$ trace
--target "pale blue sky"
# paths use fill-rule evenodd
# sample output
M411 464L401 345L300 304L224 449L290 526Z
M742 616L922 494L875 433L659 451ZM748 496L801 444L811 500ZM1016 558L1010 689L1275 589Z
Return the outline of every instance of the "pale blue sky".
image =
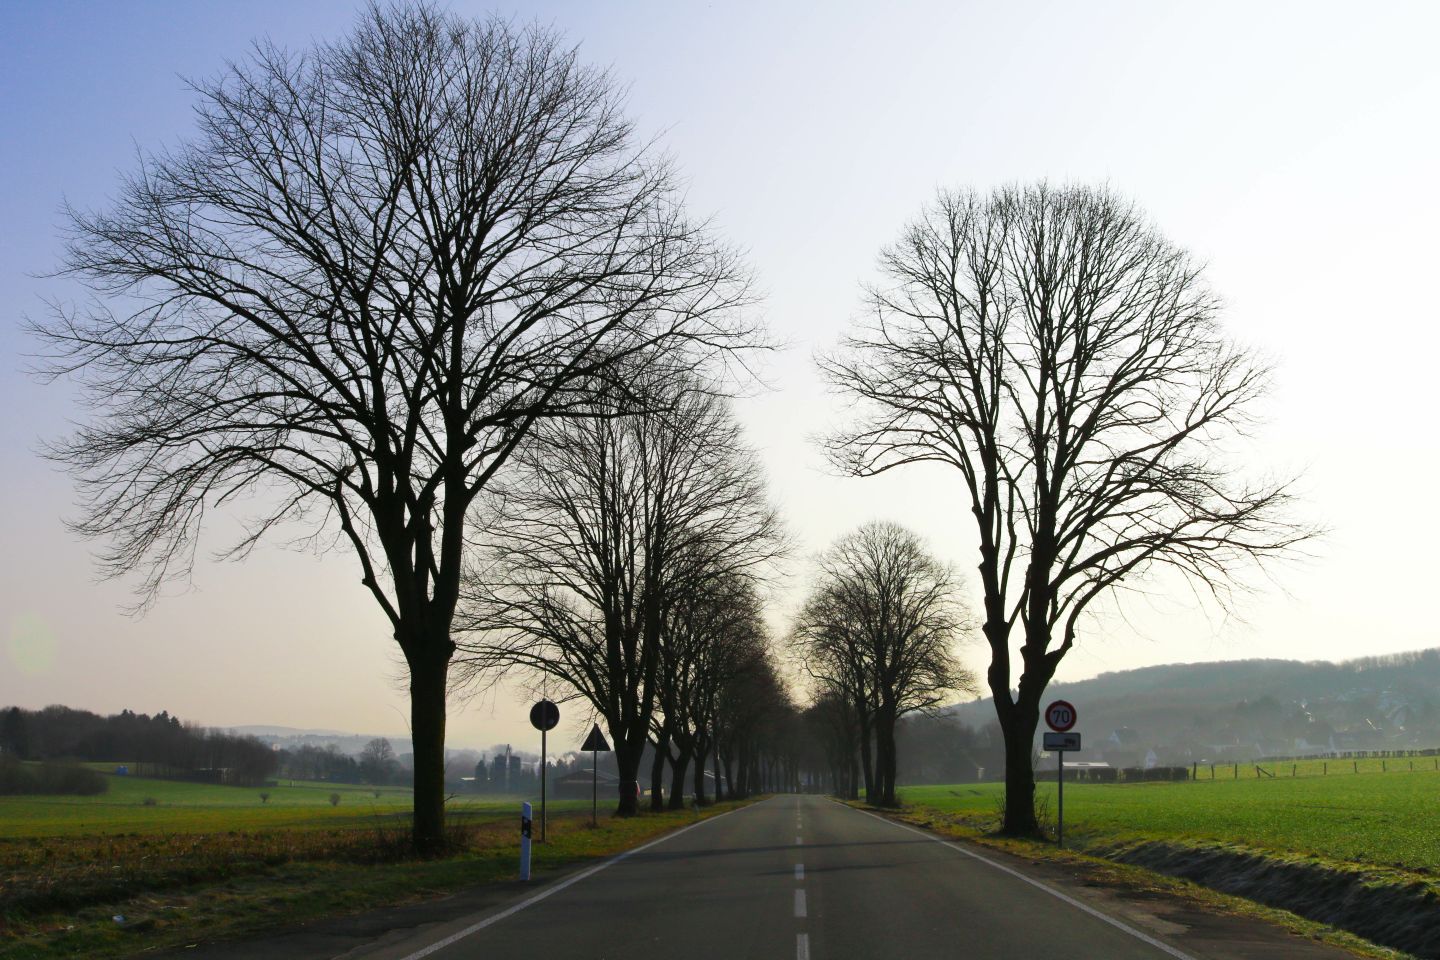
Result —
M938 470L867 482L830 478L807 440L834 416L809 359L840 336L877 252L941 185L987 187L1015 179L1102 180L1139 201L1171 237L1208 261L1232 331L1278 361L1280 378L1256 462L1280 471L1303 468L1311 516L1334 530L1309 564L1280 571L1235 624L1197 607L1183 589L1134 604L1094 625L1061 670L1066 680L1147 663L1253 656L1339 658L1440 644L1430 607L1439 526L1431 507L1440 452L1433 416L1438 307L1430 289L1437 256L1440 60L1432 51L1440 16L1435 4L894 3L834 4L545 3L495 6L456 2L452 9L551 22L630 85L632 113L681 163L693 205L750 252L776 336L792 345L767 370L776 391L742 405L781 503L807 551L869 518L889 517L917 528L963 569L973 568L969 530L955 479ZM193 590L170 597L139 622L121 616L125 586L95 583L87 551L58 524L72 500L69 482L32 454L38 437L54 434L73 413L66 387L40 387L24 377L20 320L74 289L28 276L56 263L59 202L101 204L135 153L188 135L190 98L179 77L209 74L262 34L293 47L349 28L353 2L7 3L0 12L0 447L8 509L0 514L0 703L161 710L209 724L268 723L400 733L405 710L390 641L346 554L319 559L267 548L245 565L202 565ZM504 695L452 717L452 743L482 745L528 734Z

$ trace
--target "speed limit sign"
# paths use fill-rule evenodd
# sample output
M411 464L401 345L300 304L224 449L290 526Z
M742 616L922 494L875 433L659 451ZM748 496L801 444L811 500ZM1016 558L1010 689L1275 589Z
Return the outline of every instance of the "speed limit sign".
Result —
M1053 702L1046 708L1045 715L1046 721L1050 728L1057 732L1066 732L1073 728L1077 720L1077 713L1075 707L1066 700L1058 700Z

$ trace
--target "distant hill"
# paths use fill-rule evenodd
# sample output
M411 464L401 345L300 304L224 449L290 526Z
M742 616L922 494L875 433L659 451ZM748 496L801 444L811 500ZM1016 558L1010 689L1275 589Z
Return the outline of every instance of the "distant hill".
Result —
M397 756L402 756L411 752L411 742L409 736L391 736L375 734L360 734L329 730L302 729L270 725L246 725L226 728L236 733L254 736L279 748L292 750L302 746L310 746L324 749L332 745L343 754L354 756L359 755L367 743L380 736L388 740Z
M1153 749L1163 763L1354 750L1416 749L1440 746L1440 647L1416 652L1333 663L1266 659L1166 665L1106 673L1083 681L1050 685L1044 700L1063 698L1076 704L1087 753L1104 751L1107 742L1118 760ZM982 728L995 722L992 701L988 698L954 706L948 712L972 727Z
M245 725L226 728L242 735L252 735L259 738L282 737L350 737L358 735L335 730L323 729L305 729L272 725Z

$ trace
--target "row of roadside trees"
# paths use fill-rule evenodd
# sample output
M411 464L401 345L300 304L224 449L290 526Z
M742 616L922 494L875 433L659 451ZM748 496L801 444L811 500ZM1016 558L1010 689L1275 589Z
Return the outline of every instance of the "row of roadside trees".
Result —
M652 745L652 803L660 804L660 779L667 761L672 771L671 804L683 802L687 769L693 769L696 800L704 802L706 761L720 782L743 785L759 744L751 720L767 714L752 702L767 696L783 699L766 639L760 600L763 575L785 546L754 452L744 445L739 425L717 388L682 370L657 375L653 366L618 388L596 384L592 400L572 417L540 423L517 451L477 530L476 568L466 580L461 653L464 675L471 680L520 669L544 689L551 682L601 717L611 734L619 772L621 813L633 812L638 802L641 754Z
M749 316L754 299L747 267L709 225L686 214L673 166L637 137L613 77L586 65L552 32L411 5L369 8L349 35L295 54L268 46L197 86L198 135L177 148L145 157L108 211L72 211L65 272L97 292L93 303L38 325L55 376L76 375L95 416L52 451L74 471L83 497L78 531L103 540L106 572L140 575L142 605L189 569L206 511L261 486L267 492L234 557L276 532L306 523L350 548L365 587L386 618L408 669L417 848L443 845L445 709L453 685L506 672L585 703L610 729L621 771L619 812L637 810L642 746L651 742L678 782L708 764L738 789L797 783L799 720L767 642L760 600L766 570L787 545L725 397L765 337ZM988 677L1007 745L1007 829L1034 830L1030 752L1041 696L1096 598L1165 566L1210 584L1306 535L1281 519L1286 484L1238 482L1218 444L1245 422L1265 371L1220 336L1197 268L1130 207L1104 191L1042 187L944 195L881 257L885 283L870 292L871 319L822 368L862 412L829 446L837 465L860 476L931 460L952 465L976 528ZM843 749L861 757L866 790L894 799L894 721L969 685L951 650L962 621L950 575L899 529L869 526L831 551L795 634ZM1019 688L1012 687L1012 635L1021 637Z

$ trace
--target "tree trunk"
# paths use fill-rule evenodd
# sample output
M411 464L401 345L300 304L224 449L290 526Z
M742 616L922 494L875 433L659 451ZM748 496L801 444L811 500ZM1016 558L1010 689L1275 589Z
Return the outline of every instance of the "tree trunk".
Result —
M614 747L617 768L619 797L616 814L623 817L633 816L638 813L638 774L643 746L637 750L630 744L617 737ZM617 728L612 724L612 731Z
M670 810L681 810L685 808L685 775L691 759L691 753L681 748L678 757L672 760L671 794L668 805Z
M883 711L877 715L876 724L878 769L876 775L878 791L880 795L880 804L887 806L896 806L895 784L897 764L894 728L896 720L891 711Z
M666 733L655 745L655 755L652 763L650 808L652 812L658 812L664 810L663 791L663 782L664 766L669 754L669 737Z
M708 753L708 746L700 745L696 751L694 773L694 802L697 807L709 804L705 789L704 777L706 772L706 760Z
M721 774L722 774L720 758L720 752L718 744L712 754L712 771L715 784L715 796L716 802L720 802L727 798L726 789Z
M411 730L414 762L413 804L414 812L412 840L417 853L428 856L441 853L445 845L444 802L446 703L449 657L448 651L445 655L415 656L410 663Z
M872 753L872 723L870 717L863 717L860 723L860 751L866 801L872 804L876 802L877 796Z
M1027 703L1027 698L1022 696L1008 711L1008 718L1002 718L1001 726L1004 737L1006 765L1005 774L1005 809L1002 832L1014 836L1035 836L1039 834L1039 826L1035 815L1034 802L1035 783L1032 761L1034 738L1039 719L1038 703Z

